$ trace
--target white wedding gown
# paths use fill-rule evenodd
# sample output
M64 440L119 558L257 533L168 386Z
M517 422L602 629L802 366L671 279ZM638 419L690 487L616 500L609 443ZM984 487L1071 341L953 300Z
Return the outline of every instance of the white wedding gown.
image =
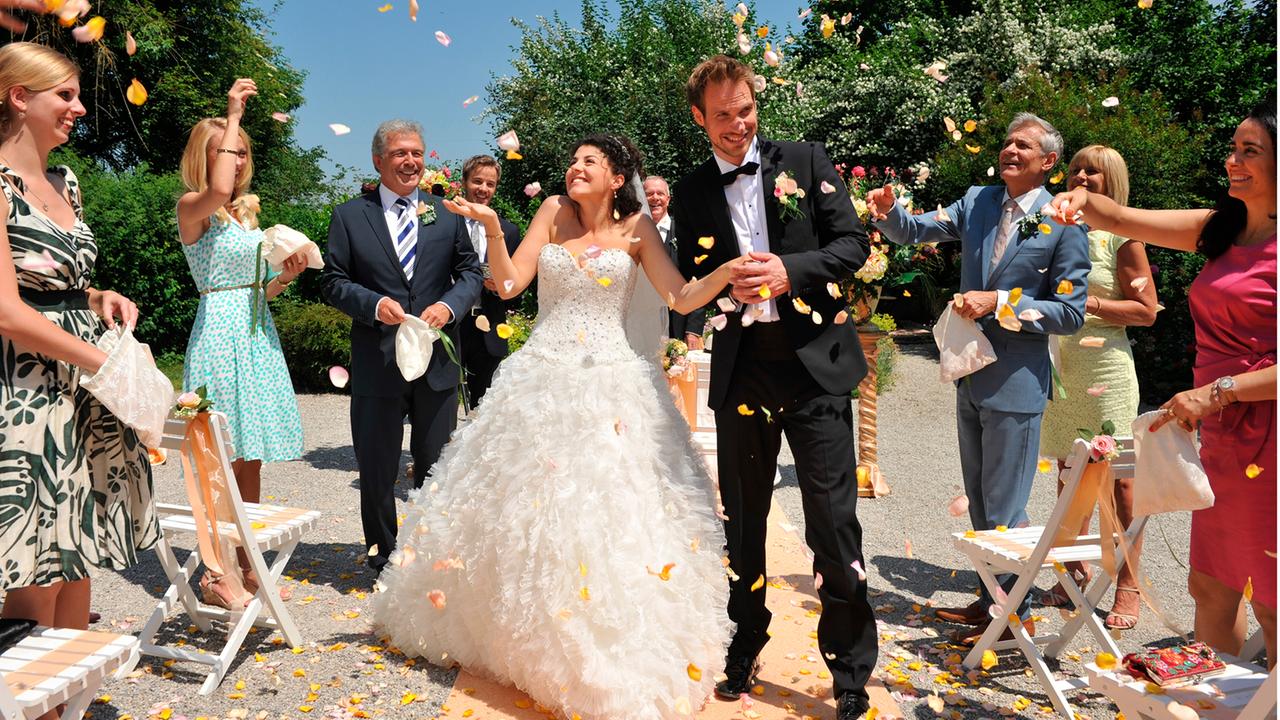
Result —
M447 667L455 661L474 673L515 685L538 703L568 718L674 718L703 704L721 670L732 627L726 613L727 579L721 560L724 539L713 485L653 361L640 358L628 345L622 326L632 285L641 271L625 250L610 249L582 263L559 245L546 245L539 254L539 319L526 345L505 360L479 407L446 447L422 489L412 493L398 548L380 577L385 586L374 599L374 624L399 649Z

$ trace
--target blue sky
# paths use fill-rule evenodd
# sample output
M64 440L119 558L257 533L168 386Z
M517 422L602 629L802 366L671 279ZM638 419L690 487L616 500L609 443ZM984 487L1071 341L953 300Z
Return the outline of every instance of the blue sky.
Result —
M478 122L487 106L485 88L493 75L508 75L513 48L521 36L510 20L514 17L529 21L556 13L575 26L580 15L580 0L468 0L445 2L422 0L417 23L409 21L407 0L254 0L271 16L273 39L295 67L308 73L304 89L305 104L294 113L295 134L302 147L323 146L332 161L362 170L371 169L369 144L378 122L395 117L415 119L424 125L427 146L447 159L462 159L478 152L491 152L496 143L488 121ZM757 0L751 24L770 24L775 27L798 26L797 15L807 0ZM344 123L353 131L338 138L328 128L329 123ZM447 49L435 40L434 32L441 29L453 39ZM481 98L466 109L461 103L474 94ZM393 4L391 11L378 13L379 6Z

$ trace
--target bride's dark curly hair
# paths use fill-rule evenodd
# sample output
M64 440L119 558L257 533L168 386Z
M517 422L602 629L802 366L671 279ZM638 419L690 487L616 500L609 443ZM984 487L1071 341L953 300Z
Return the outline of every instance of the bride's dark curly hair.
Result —
M612 173L623 175L625 183L614 195L614 209L621 219L640 211L644 198L638 197L631 179L635 176L643 177L643 155L625 135L590 134L577 142L570 150L571 156L584 146L590 146L600 149L608 160Z

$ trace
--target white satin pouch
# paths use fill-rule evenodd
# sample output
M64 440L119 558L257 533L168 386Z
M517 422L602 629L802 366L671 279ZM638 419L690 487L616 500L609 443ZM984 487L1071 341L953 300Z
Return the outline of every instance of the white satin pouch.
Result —
M992 345L974 321L955 314L952 304L948 302L932 331L940 354L940 382L952 382L960 378L973 373L996 361L996 357Z
M1180 427L1176 421L1167 423L1155 432L1149 432L1150 425L1163 414L1158 410L1139 415L1131 425L1135 448L1135 469L1133 511L1135 516L1153 515L1160 513L1198 510L1210 507L1215 503L1215 497L1199 458L1199 443L1195 434Z
M157 367L148 346L137 341L130 329L118 324L116 329L106 331L98 340L97 347L107 354L106 360L97 373L81 373L80 385L102 403L120 422L133 429L142 443L151 448L158 448L162 437L165 421L174 402L175 393L169 380Z
M273 271L282 271L284 260L300 250L304 250L307 258L307 267L311 269L322 269L324 265L323 259L317 245L303 234L287 226L278 224L264 231L263 256Z
M405 380L411 382L422 376L426 371L431 359L435 342L440 334L419 317L409 314L397 329L395 344L397 364Z

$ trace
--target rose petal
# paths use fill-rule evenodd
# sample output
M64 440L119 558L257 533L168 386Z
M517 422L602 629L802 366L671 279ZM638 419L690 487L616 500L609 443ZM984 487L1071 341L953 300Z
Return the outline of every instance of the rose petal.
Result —
M820 191L825 194L829 194L835 192L836 188L828 182L824 180L820 185Z
M463 101L462 106L465 108L478 101L479 97L478 95L474 95L469 97Z
M33 271L50 270L57 269L60 265L51 255L48 249L44 249L39 255L27 254L19 264L20 268Z
M850 565L852 569L854 569L858 576L860 581L866 581L867 577L865 570L860 560L854 560Z
M490 332L492 328L490 320L485 315L478 315L475 320L475 327L484 333Z
M1044 317L1043 313L1033 308L1029 308L1018 313L1018 319L1029 322L1036 322Z
M1114 96L1109 96L1102 101L1102 106L1109 108L1119 106L1120 102L1118 98Z
M130 31L126 31L126 52L128 56L132 56L136 54L137 50L137 44Z
M753 79L753 87L756 93L763 92L767 86L767 79L760 75L755 75Z
M504 133L497 138L498 147L503 150L510 151L518 151L520 147L520 143L517 134L513 129Z
M134 77L126 91L126 99L131 103L137 106L143 105L146 101L148 97L148 93L146 89L139 80Z
M717 307L723 312L727 313L735 311L737 308L736 304L730 297L719 297L716 302Z
M966 495L959 495L948 504L948 513L954 517L961 517L968 514L969 501Z
M1086 389L1087 394L1093 397L1100 397L1107 389L1107 385L1096 384Z
M814 587L815 591L821 588L823 584L823 577L821 573L815 571L814 583Z
M437 30L434 34L436 40L444 47L449 47L452 41L450 36L441 30Z
M1100 348L1105 347L1106 343L1105 338L1092 336L1081 337L1078 344L1082 347L1093 348Z
M420 9L418 0L409 0L409 16L411 21L416 22L417 20L417 15Z
M833 323L837 325L842 325L847 321L849 316L847 311L841 309L836 315L833 320Z
M333 386L340 389L345 387L348 383L350 378L349 372L342 366L336 365L330 368L328 372L330 381Z
M503 287L505 292L510 292L514 285L514 280L505 280L503 283Z
M543 190L539 182L532 182L534 183L527 184L524 189L524 193L531 198L539 194Z
M703 236L698 238L697 244L701 247L708 250L714 247L715 241L714 236Z
M1248 479L1253 479L1257 477L1261 474L1263 469L1256 464L1252 463L1245 468L1245 474Z
M995 170L994 166L989 166L986 172L987 176L992 178L995 174Z
M106 20L100 16L96 16L87 21L84 25L74 28L72 34L75 40L81 43L86 43L98 41L102 38L105 28Z
M351 130L347 125L339 123L332 123L328 126L335 136L342 136L351 132Z
M717 331L722 331L726 327L728 318L723 314L717 314L710 319L711 326Z
M1147 286L1150 280L1146 277L1138 277L1131 281L1130 285L1138 292L1142 292Z
M446 599L444 591L438 590L433 590L428 593L428 599L437 610L443 610L446 606Z
M283 123L287 123L291 120L291 116L286 113L282 112L276 112L271 115L272 119L278 122Z

